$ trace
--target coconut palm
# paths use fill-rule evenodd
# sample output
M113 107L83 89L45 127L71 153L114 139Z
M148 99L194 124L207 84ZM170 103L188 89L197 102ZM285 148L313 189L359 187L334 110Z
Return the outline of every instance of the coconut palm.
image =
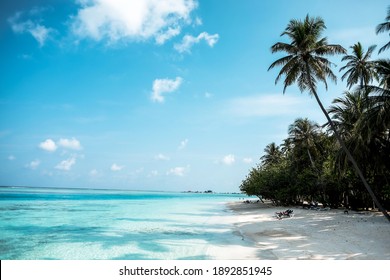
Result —
M345 54L346 50L341 45L332 45L328 43L326 38L321 38L322 33L326 28L325 24L322 18L317 17L313 18L307 15L303 21L294 19L290 21L285 30L280 36L286 36L292 41L289 43L278 42L271 47L272 53L279 52L286 52L287 56L280 58L270 65L269 70L277 66L282 67L274 83L277 83L285 75L283 94L287 88L296 82L301 92L307 91L314 96L332 129L334 134L350 160L364 185L378 207L390 222L390 217L386 211L379 202L363 175L363 174L340 136L317 94L317 81L322 82L327 90L327 83L326 79L329 78L336 82L336 77L331 69L332 63L324 56L339 54Z
M376 66L375 68L378 76L379 86L368 86L367 90L369 91L368 101L370 105L365 116L364 123L369 129L365 129L366 131L373 130L377 134L389 134L390 126L390 59L381 59L376 62Z
M387 12L386 21L380 24L376 27L376 32L377 34L390 31L390 7L389 5ZM383 47L379 49L379 53L388 49L389 47L390 49L390 40L388 43L383 46Z
M353 92L346 92L342 98L338 98L333 101L333 105L329 111L338 130L342 135L346 145L358 162L363 164L363 172L369 176L374 187L382 186L376 190L376 194L380 194L384 198L389 190L390 152L389 123L389 110L390 92L378 87L368 86L367 89L359 89ZM336 154L336 162L340 168L335 170L344 171L348 170L348 160L344 151L340 148ZM380 92L371 91L373 88L380 89Z
M273 142L269 144L268 144L264 150L265 154L265 155L261 157L262 163L264 165L271 165L276 163L280 161L282 154L282 153L277 145Z
M369 60L373 52L377 45L373 45L369 47L366 53L364 53L364 50L360 42L359 42L349 48L353 49L351 55L345 55L342 59L342 61L347 61L347 63L344 67L340 68L340 72L346 70L341 79L343 80L347 77L347 85L350 89L354 85L360 83L360 87L365 87L372 82L376 72L374 68L375 62Z
M328 112L332 115L332 119L336 128L343 138L348 148L356 159L356 155L362 162L362 157L369 153L368 144L369 140L366 140L370 137L362 130L362 122L367 109L368 104L366 94L363 90L360 89L352 92L345 92L344 96L340 98L336 98L333 103ZM347 161L346 154L342 148L337 155L337 162L345 168Z
M376 61L375 68L378 78L380 84L378 85L381 87L385 89L390 89L390 60L388 59L381 59Z
M290 125L288 131L289 133L289 137L296 148L304 149L308 155L311 165L316 169L315 163L312 154L318 149L316 149L320 126L314 122L306 118L300 118L295 120L293 124Z

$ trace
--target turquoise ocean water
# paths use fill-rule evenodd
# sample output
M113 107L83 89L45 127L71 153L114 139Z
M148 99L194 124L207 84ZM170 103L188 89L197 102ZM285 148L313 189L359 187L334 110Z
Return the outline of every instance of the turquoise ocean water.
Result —
M239 200L243 195L221 194L187 193L153 192L106 190L0 187L0 259L62 259L66 260L123 259L141 260L156 259L209 259L206 248L211 244L228 242L233 233L231 227L212 222L227 213L225 202Z

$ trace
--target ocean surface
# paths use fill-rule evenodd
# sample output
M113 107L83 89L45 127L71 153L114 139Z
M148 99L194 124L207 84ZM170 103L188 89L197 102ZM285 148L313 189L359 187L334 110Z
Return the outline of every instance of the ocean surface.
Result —
M245 196L238 194L216 194L194 193L152 192L115 190L67 189L48 188L0 187L0 259L31 259L35 260L58 259L66 260L127 259L135 260L164 259L170 260L185 259L195 260L211 258L206 251L210 244L228 244L233 234L232 226L215 222L228 213L225 203L229 201L237 201Z

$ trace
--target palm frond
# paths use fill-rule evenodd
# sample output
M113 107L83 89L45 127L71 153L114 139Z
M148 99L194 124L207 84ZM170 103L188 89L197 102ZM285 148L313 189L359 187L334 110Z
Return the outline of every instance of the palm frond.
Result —
M297 65L298 65L296 61L297 59L297 57L291 57L287 63L283 66L278 75L275 81L275 85L279 81L282 75L288 76L286 75L295 74L292 72L296 72L298 68L297 69Z
M272 53L279 52L285 52L289 54L295 54L297 51L296 47L290 44L285 43L281 42L279 42L275 44L271 47L271 51Z
M376 28L376 34L382 33L390 30L390 22L386 22L379 24Z
M363 56L363 60L367 60L370 59L373 52L377 46L378 45L371 45L368 49L364 57Z
M345 78L353 74L354 69L350 69L346 71L342 76L341 78L343 82ZM344 67L340 69L341 70L339 71L344 70L345 67Z
M285 76L284 86L283 91L283 93L285 93L288 86L290 86L297 81L297 77L300 73L300 65L298 64L293 64L291 71L287 72Z
M268 70L270 70L277 66L281 66L285 65L291 60L293 56L292 55L288 55L288 56L283 57L279 59L274 62L269 66Z
M382 47L380 48L378 53L380 53L390 48L390 41Z

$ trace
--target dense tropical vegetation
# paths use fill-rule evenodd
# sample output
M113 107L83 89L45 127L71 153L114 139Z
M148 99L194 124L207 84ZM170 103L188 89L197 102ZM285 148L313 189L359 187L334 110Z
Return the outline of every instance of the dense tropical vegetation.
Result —
M348 55L346 49L339 45L329 44L322 34L326 27L324 22L320 17L312 18L308 14L304 20L291 20L281 35L288 37L290 43L278 42L271 47L272 53L281 52L288 54L271 64L270 69L281 67L280 71L276 78L275 84L284 78L284 94L287 87L296 84L300 90L314 96L327 120L326 124L320 125L306 118L298 118L288 127L288 137L279 145L272 143L267 146L259 164L251 170L240 186L241 190L247 194L271 200L277 204L300 204L304 201L316 201L331 207L350 207L354 209L377 207L390 220L386 211L390 206L390 59L371 60L376 45L369 46L366 52L360 41L349 48L353 51ZM334 100L332 106L326 111L317 93L317 84L322 83L327 91L327 79L336 82L337 78L331 69L333 65L326 57L342 53L342 62L347 63L339 69L343 73L342 80L346 80L348 89L342 96ZM385 23L378 24L376 32L390 31L390 8ZM385 53L390 46L390 42L379 49L379 53Z

